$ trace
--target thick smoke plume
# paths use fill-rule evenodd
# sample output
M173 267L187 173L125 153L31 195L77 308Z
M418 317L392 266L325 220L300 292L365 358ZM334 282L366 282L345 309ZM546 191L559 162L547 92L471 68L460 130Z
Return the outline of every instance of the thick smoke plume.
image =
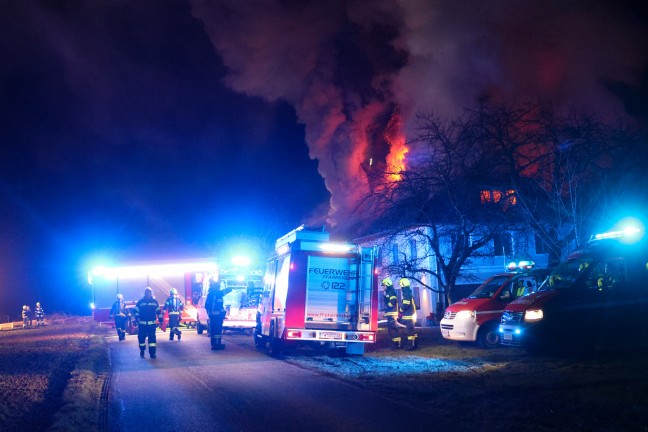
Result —
M300 121L304 123L311 158L319 161L319 170L331 195L328 223L343 225L369 187L365 170L370 159L379 166L403 162L405 139L413 137L416 113L423 112L445 117L454 116L483 97L493 100L542 100L565 106L605 111L620 110L623 104L608 91L611 82L634 86L646 69L646 30L628 11L611 2L584 1L580 2L548 1L540 2L424 0L324 1L284 1L192 0L192 14L201 21L229 72L224 81L234 90L271 101L283 100L293 105ZM394 114L400 116L396 122L403 136L394 135Z

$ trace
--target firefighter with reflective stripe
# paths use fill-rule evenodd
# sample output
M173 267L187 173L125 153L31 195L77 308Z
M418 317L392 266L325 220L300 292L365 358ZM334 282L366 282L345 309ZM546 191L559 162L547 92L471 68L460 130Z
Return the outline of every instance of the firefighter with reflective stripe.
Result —
M34 309L35 317L37 322L36 326L38 327L40 326L44 326L44 311L40 304L40 302L36 302L35 311Z
M218 350L226 348L221 341L224 320L226 312L224 306L224 296L233 290L226 287L224 282L211 281L208 294L205 304L205 308L209 315L209 332L212 350Z
M22 311L23 328L27 328L31 326L31 313L28 306L23 304Z
M393 344L393 349L398 349L402 347L401 336L398 328L402 326L398 322L398 301L395 289L394 289L392 281L390 278L384 278L381 282L381 284L384 288L384 299L385 307L384 312L388 322L387 326L389 335Z
M402 298L400 310L401 314L401 323L405 325L408 342L408 346L407 350L414 350L417 348L416 341L417 335L415 332L416 308L412 293L410 280L406 278L400 278L399 283L402 289Z
M143 358L146 350L146 340L148 336L149 353L151 358L156 358L156 332L157 324L156 319L161 322L162 318L159 304L152 294L152 289L146 286L143 298L138 301L135 307L135 311L139 314L138 339L140 351L140 357Z
M170 333L169 340L173 340L175 335L177 335L178 340L181 340L181 332L178 328L180 321L180 317L181 313L184 308L184 305L179 297L177 293L177 289L173 288L170 291L170 296L165 302L163 310L168 311L169 317L169 323Z
M126 308L125 303L123 299L123 295L119 293L116 300L113 304L110 313L110 317L114 319L115 326L118 336L120 342L125 339L126 332L125 328L129 313Z

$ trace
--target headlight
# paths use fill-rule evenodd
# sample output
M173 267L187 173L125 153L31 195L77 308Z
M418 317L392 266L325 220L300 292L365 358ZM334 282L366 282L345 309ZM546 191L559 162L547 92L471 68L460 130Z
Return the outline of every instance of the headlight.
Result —
M542 319L543 319L543 313L542 309L537 309L533 310L527 310L525 313L524 320L528 322L538 321Z
M463 310L464 311L460 311L456 314L455 319L467 319L474 318L475 316L475 311Z

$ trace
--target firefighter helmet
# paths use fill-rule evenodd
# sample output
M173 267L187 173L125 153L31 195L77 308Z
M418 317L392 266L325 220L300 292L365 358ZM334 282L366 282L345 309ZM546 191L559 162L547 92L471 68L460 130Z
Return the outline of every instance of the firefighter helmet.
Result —
M406 278L402 278L399 280L399 284L402 288L406 287L410 287L411 285L410 280Z
M173 295L177 295L177 289L173 288L171 288L170 293L170 295L175 296Z
M381 285L384 286L389 287L393 286L393 284L391 278L387 277L388 278L384 278L381 282Z
M144 294L147 295L145 294L150 293L152 296L152 288L147 286L145 289L145 290Z
M29 309L28 308L27 305L23 305L22 309L25 310Z
M40 307L40 302L36 302L36 307Z
M117 299L119 300L123 300L123 294L119 293L117 295Z

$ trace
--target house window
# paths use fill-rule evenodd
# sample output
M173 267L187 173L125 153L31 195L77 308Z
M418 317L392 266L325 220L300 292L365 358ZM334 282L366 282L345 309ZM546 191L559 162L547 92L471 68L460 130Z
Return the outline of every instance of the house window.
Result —
M536 254L540 255L541 254L548 254L549 252L549 248L545 241L540 237L537 235L535 235L535 240L534 238L535 244L535 250Z
M505 199L507 205L517 205L517 199L515 190L511 189L507 190L489 189L485 189L480 191L480 201L482 204L493 203L499 203L503 199Z
M399 251L398 246L397 244L393 244L392 247L392 263L394 264L398 264L399 262Z
M411 240L409 241L410 251L410 259L412 260L416 260L417 258L417 247L416 240Z
M493 247L495 256L512 256L512 239L510 233L501 233L495 235L493 239Z

